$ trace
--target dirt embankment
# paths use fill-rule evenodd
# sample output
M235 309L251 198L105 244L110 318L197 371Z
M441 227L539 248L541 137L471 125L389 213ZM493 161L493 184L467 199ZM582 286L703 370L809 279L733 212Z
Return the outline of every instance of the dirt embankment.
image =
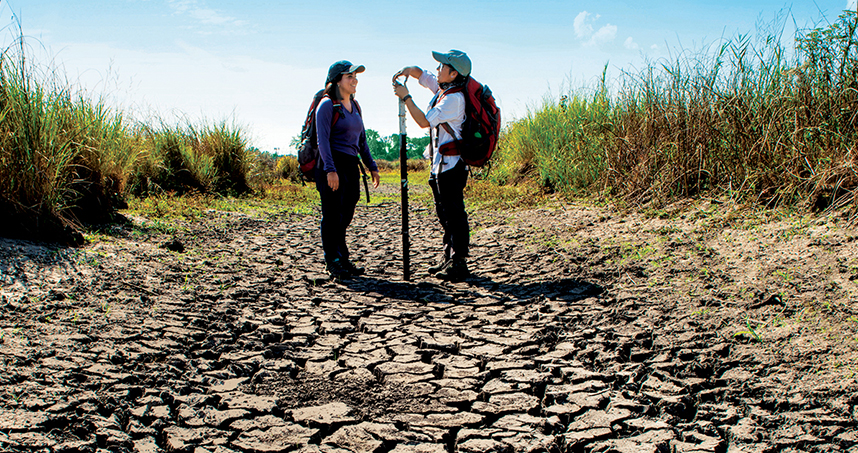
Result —
M566 205L514 213L474 212L472 278L456 284L426 276L424 269L435 262L440 232L429 210L416 209L411 215L413 281L402 281L398 204L388 202L360 207L350 235L353 253L368 268L365 276L335 283L324 277L316 216L283 213L258 217L212 211L204 222L178 223L170 236L141 228L142 218L76 250L0 239L0 447L3 451L372 452L592 451L596 452L855 451L858 440L855 373L858 368L858 337L856 232L830 219L751 221L718 208L690 207L664 218L620 214L599 208Z

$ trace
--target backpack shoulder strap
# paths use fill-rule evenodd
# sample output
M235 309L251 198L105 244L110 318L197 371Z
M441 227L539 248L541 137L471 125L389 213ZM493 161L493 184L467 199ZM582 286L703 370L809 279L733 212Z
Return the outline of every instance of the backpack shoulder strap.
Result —
M455 86L445 90L443 95L451 94L454 93L464 91L465 86Z
M334 113L332 121L332 127L342 115L343 107L341 103L333 104L334 109ZM359 105L356 100L352 99L352 102L356 108L358 115L362 116L361 110Z
M443 92L439 98L446 96L446 95L464 91L465 85L457 86L449 88ZM440 124L439 126L443 126L444 128L453 139L456 140L456 135L452 128L449 124L445 122ZM467 105L467 96L465 96L466 107Z
M433 98L430 102L430 108L435 107L440 100L447 95L463 91L463 87L451 87L446 90L438 92Z
M304 123L302 127L302 138L306 138L315 133L315 114L318 106L324 97L324 90L320 90L315 94L311 103Z
M334 103L333 98L332 100L328 95L324 96L331 100L334 111L333 115L332 116L332 120L331 125L334 126L342 114L341 112L343 107L341 103Z

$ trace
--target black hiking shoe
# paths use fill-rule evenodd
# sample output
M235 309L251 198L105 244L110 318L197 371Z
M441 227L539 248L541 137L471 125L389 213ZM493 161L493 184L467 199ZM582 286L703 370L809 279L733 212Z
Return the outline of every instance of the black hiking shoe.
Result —
M434 266L429 267L427 270L430 275L434 275L439 273L451 264L452 260L449 258L445 257L443 261Z
M348 274L355 276L359 275L363 275L365 272L365 268L357 266L347 259L342 262L342 266Z
M343 264L343 262L338 258L326 264L326 269L330 276L335 279L346 278L350 276L350 274Z
M458 282L468 277L470 273L465 259L453 258L445 268L436 275L437 278L453 282Z

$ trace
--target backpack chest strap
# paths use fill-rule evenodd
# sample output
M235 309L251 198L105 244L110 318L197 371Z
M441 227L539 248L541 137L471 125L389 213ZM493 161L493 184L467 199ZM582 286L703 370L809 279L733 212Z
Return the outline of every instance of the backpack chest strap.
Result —
M430 108L434 108L441 99L447 95L463 91L463 86L456 86L443 91L432 100L430 104ZM440 124L436 127L435 136L435 148L437 149L439 146L437 142L439 141L439 133L440 127L444 127L445 131L451 136L454 141L457 140L456 135L452 127L446 122Z

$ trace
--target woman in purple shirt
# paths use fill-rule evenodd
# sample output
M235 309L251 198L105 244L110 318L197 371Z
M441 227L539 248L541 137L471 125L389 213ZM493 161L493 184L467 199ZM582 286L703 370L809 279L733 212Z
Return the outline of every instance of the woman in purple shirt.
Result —
M316 124L321 165L317 165L315 171L316 187L320 194L322 208L321 235L326 267L333 278L340 278L362 274L364 269L354 265L350 259L346 239L346 231L353 218L356 206L360 196L360 159L368 167L371 173L374 187L378 187L380 180L378 168L368 149L365 131L359 107L354 98L358 81L356 74L365 71L365 66L353 65L347 61L338 61L330 67L326 81L325 96L316 109Z

